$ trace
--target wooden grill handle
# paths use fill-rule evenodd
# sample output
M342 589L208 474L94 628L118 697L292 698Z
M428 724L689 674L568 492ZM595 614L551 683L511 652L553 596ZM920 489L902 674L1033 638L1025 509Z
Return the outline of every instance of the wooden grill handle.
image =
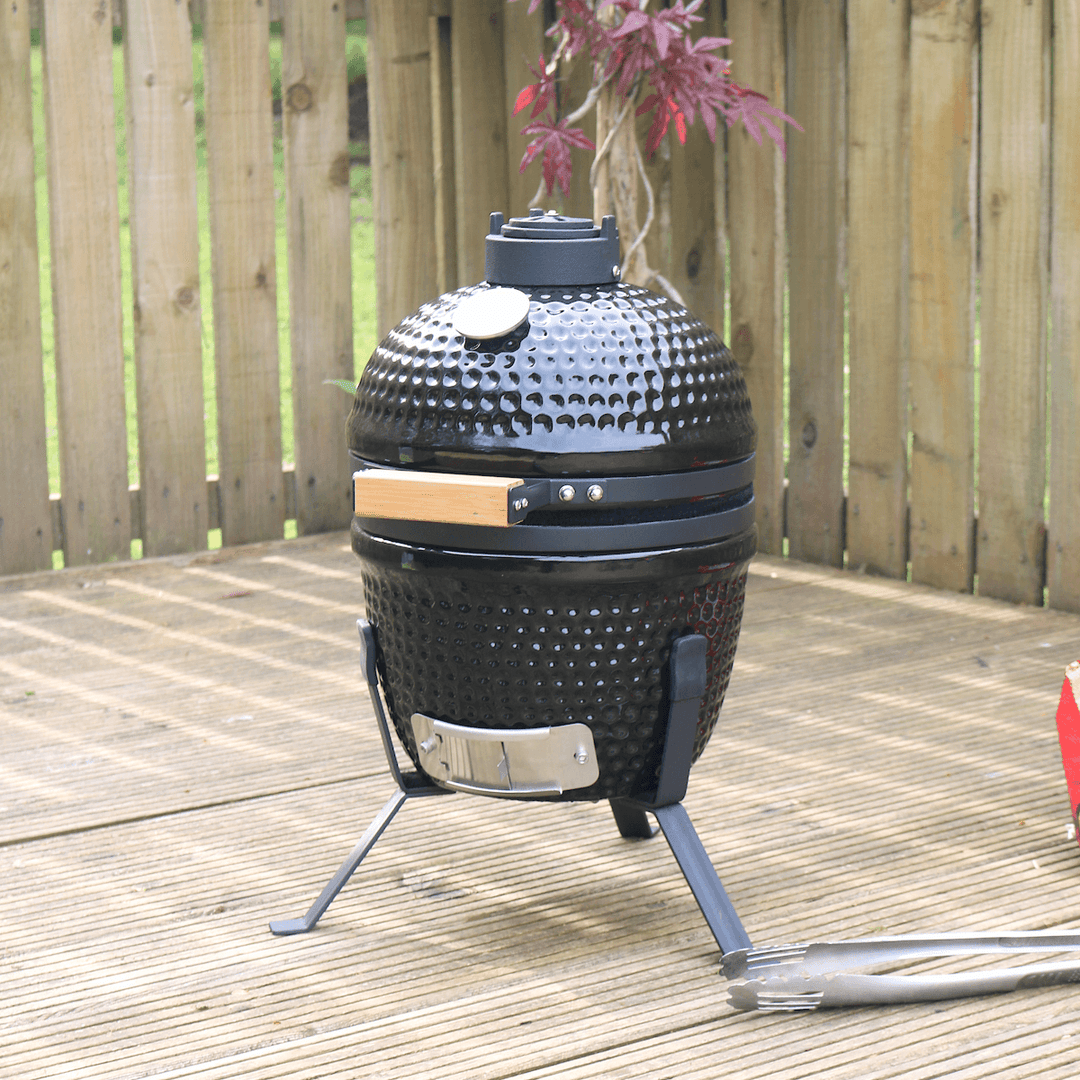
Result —
M362 517L482 526L509 527L509 491L524 484L523 479L502 477L380 469L365 469L354 473L354 512Z

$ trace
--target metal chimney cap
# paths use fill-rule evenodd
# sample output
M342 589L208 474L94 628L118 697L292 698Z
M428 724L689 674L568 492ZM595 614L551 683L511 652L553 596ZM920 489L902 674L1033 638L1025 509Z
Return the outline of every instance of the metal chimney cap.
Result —
M490 215L489 233L486 238L485 279L492 284L518 286L576 286L613 283L619 280L619 241L614 216L605 216L598 227L591 219L569 217L533 208L528 218L512 218L507 225L501 213L495 212Z

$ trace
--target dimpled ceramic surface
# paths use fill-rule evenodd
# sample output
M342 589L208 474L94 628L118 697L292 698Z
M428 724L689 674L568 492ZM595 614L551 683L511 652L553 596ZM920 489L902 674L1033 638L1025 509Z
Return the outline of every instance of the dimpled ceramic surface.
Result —
M755 430L745 383L729 351L705 324L669 299L636 286L617 284L580 287L521 287L530 296L529 318L504 338L483 342L464 338L453 329L454 312L462 299L494 287L484 284L459 289L422 306L387 335L365 366L348 423L349 446L358 456L374 462L493 474L513 469L513 475L608 475L681 471L740 458L754 450Z
M377 539L354 527L354 547L362 559L366 612L376 630L380 679L397 733L414 763L418 759L409 719L416 712L478 728L528 728L583 721L592 729L601 772L594 786L562 794L562 800L644 796L655 788L666 726L666 669L673 638L696 632L707 638L707 687L700 711L694 749L696 761L715 727L730 677L742 614L747 561L755 546L752 534L701 547L598 560L586 558L530 558L448 553Z

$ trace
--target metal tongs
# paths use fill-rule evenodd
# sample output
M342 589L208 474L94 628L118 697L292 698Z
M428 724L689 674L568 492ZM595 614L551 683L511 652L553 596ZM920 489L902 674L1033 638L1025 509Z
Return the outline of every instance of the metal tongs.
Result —
M1080 982L1080 960L958 973L930 974L849 974L849 970L935 957L985 954L1046 953L1080 949L1080 931L1053 930L1028 933L962 933L921 936L914 935L741 949L724 954L721 961L722 973L729 979L746 978L729 989L730 1003L738 1010L781 1011L808 1011L828 1007L925 1002L1068 983Z

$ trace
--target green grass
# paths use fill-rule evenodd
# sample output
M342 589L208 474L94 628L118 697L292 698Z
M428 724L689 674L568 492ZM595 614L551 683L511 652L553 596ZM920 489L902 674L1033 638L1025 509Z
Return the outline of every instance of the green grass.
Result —
M33 31L31 60L36 191L42 306L42 331L49 484L52 492L61 491L51 281L45 124L44 120L41 52L38 31ZM207 474L218 472L214 350L202 40L199 26L193 28L192 54L194 89L203 369ZM129 484L139 483L138 437L133 348L133 314L128 196L123 53L121 31L115 30L113 50L113 81L118 182L117 190L120 230L126 416ZM376 343L374 255L370 165L365 163L369 152L365 144L349 144L353 163L350 172L352 238L354 349L357 377ZM281 119L274 117L273 134L278 316L283 461L291 464L294 460L288 301L288 270L285 219L285 179ZM346 48L349 80L366 72L366 26L360 19L347 24ZM269 55L273 96L280 100L281 86L282 40L280 24L271 24ZM133 541L132 557L141 557L141 541ZM286 524L286 535L295 535L295 521Z

